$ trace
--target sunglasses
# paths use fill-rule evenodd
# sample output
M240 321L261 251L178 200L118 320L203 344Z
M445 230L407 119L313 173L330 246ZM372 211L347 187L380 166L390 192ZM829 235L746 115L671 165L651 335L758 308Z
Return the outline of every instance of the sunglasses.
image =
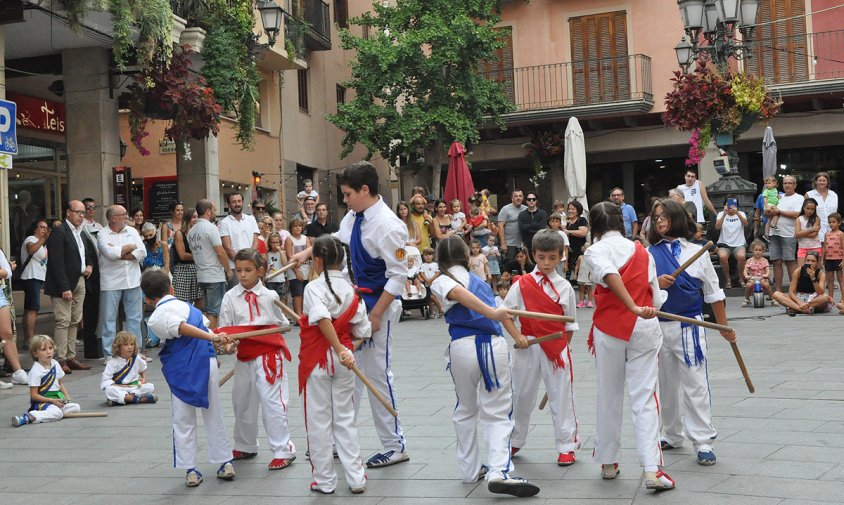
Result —
M261 206L257 206L256 208L255 206L255 210L265 210L266 208Z
M538 199L536 198L526 198L526 201L535 201Z

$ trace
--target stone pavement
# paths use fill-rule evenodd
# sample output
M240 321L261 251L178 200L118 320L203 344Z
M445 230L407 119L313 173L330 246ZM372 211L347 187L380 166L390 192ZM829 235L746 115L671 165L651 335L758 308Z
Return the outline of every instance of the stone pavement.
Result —
M542 488L531 503L613 504L682 503L686 505L844 503L844 347L841 343L843 317L832 315L787 317L781 308L737 308L741 298L730 298L731 311L739 336L739 344L757 390L749 395L728 345L719 335L710 336L710 372L715 417L718 463L712 467L698 466L690 445L665 453L666 469L677 482L677 489L657 495L644 488L626 407L620 475L615 481L602 481L591 457L595 417L595 380L593 359L586 353L586 329L576 333L573 344L579 424L583 444L576 464L567 468L556 467L549 414L536 411L528 444L515 459L516 475L526 476ZM92 372L75 372L66 379L71 395L87 411L108 411L108 418L62 420L57 423L11 428L10 419L28 405L24 386L0 392L0 505L31 504L36 500L56 504L130 503L275 504L287 496L296 504L338 503L352 497L340 474L336 496L322 497L309 492L310 469L306 458L301 399L296 396L295 366L289 366L291 399L289 415L300 458L289 469L271 473L265 469L270 457L264 440L258 458L237 464L237 480L219 483L210 464L199 464L207 480L196 490L184 487L184 471L172 469L170 399L157 360L151 363L150 376L161 398L160 404L107 408L98 387L101 367L97 362ZM455 437L450 417L455 398L442 355L449 341L442 320L430 321L415 319L398 325L392 359L397 379L399 405L409 445L410 462L379 470L369 470L366 494L350 498L361 504L391 504L492 503L510 499L489 494L484 484L461 484L455 456ZM359 425L364 458L379 448L367 407L362 410ZM222 388L227 426L232 427L230 384ZM299 346L295 331L287 337L294 356ZM579 310L582 328L587 328L591 310ZM222 374L231 369L233 357L223 357ZM204 461L204 432L200 430L200 461Z

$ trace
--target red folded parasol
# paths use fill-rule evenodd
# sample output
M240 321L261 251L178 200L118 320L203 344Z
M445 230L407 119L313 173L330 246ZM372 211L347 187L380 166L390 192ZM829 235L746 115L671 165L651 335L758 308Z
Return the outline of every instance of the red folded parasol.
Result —
M446 202L456 199L461 200L463 211L468 215L470 207L468 201L475 191L472 179L465 157L466 149L458 142L454 142L449 149L449 165L448 172L444 194L444 198Z

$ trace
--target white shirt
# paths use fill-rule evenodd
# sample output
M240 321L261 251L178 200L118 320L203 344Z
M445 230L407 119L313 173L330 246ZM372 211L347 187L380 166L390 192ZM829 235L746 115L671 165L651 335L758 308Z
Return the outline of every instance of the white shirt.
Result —
M385 275L388 279L384 290L393 295L400 296L403 292L407 276L406 252L404 247L408 240L407 227L383 201L379 194L377 202L363 212L364 218L361 224L362 242L365 250L371 257L383 259L386 266ZM350 244L356 213L352 211L345 215L339 226L339 231L333 235L346 244Z
M439 265L435 262L425 263L423 262L420 267L420 272L425 276L426 280L430 282L433 278L439 271Z
M724 216L718 240L718 245L723 244L732 247L741 247L746 245L744 230L739 214L746 220L745 214L740 211L733 215L726 214L722 211L717 214L716 220L720 220Z
M226 282L226 273L219 261L215 247L221 247L222 243L219 231L211 222L201 217L187 234L187 238L197 270L197 281L203 283Z
M131 226L125 226L121 231L115 232L110 227L106 227L97 234L98 250L99 248L100 287L101 291L108 291L139 288L141 275L140 263L146 257L147 252L142 240L136 229ZM135 260L126 260L120 259L122 247L133 243L137 246L131 253Z
M704 254L686 269L685 272L692 277L701 280L703 283L702 288L704 296L704 302L710 304L718 301L725 300L725 295L719 284L718 276L710 259L708 254ZM679 238L679 242L681 246L678 262L682 264L689 259L701 249L701 246L690 242L683 238ZM663 290L662 295L663 299L667 299L668 295L667 290Z
M434 296L439 299L443 313L448 312L454 306L460 304L455 300L448 299L448 294L456 287L462 284L462 287L468 289L470 278L469 271L460 265L455 265L447 270L459 283L450 277L445 275L441 275L432 283L431 290Z
M219 326L258 325L269 325L288 326L289 322L275 302L279 300L279 296L275 291L267 289L259 280L257 284L249 290L257 296L257 308L253 305L247 304L245 295L247 291L242 285L238 284L226 292L222 301L219 317Z
M130 360L117 356L112 356L107 362L101 377L101 389L104 390L115 383L113 379L114 374L123 369ZM139 356L121 383L125 385L139 380L141 374L147 370L147 362Z
M2 279L12 279L13 275L13 271L9 262L4 252L0 249L0 268L6 271L6 276Z
M83 219L82 227L84 227L87 231L93 235L97 234L100 231L104 229L103 225L96 221L92 219L92 220Z
M334 295L329 289L325 277L325 273L321 273L314 281L309 282L305 288L303 302L303 314L308 314L308 325L318 325L321 319L337 319L347 310L355 296L354 289L345 278L342 272L334 270L327 270ZM355 314L350 321L351 329L351 335L355 338L371 338L371 325L366 312L365 304L360 300ZM337 303L334 293L340 298L341 303Z
M60 381L65 375L62 368L55 359L52 358L50 368L44 367L41 363L35 360L28 374L28 385L31 387L39 387L41 384L41 380L50 370L51 367L56 369L56 377L48 391L60 391Z
M252 248L254 237L260 234L256 221L253 216L246 214L241 214L240 221L230 214L221 220L219 227L219 232L221 237L228 236L231 241L231 245L235 252L245 248ZM234 261L229 258L229 264L230 268L234 268Z
M78 251L80 256L81 266L80 272L84 272L86 268L86 264L85 249L83 241L81 237L81 227L75 227L70 221L66 219L65 222L70 228L77 244Z
M795 212L800 212L804 201L804 196L794 192L791 196L782 195L776 206L780 211ZM771 229L771 235L794 238L795 236L795 218L789 218L780 214L777 224L777 230Z
M165 295L157 304L155 309L149 318L148 325L158 337L166 339L180 338L179 327L182 323L186 323L190 314L190 304L177 299L171 295ZM210 323L208 319L203 316L203 323L207 328ZM168 300L174 300L167 303Z
M817 237L804 237L798 238L798 247L806 249L820 249L823 245L820 239L820 230ZM798 216L802 231L809 229L808 220L805 216ZM820 219L819 215L817 219Z
M46 247L42 244L34 253L31 261L26 266L21 276L21 280L35 279L44 281L46 277L46 268L48 255ZM22 262L26 262L27 258L30 256L27 249L28 244L38 243L38 239L34 236L30 236L25 239L24 243L21 247L21 252L20 256Z
M808 197L815 199L818 203L816 210L816 212L821 220L821 226L818 238L823 243L826 234L829 230L828 216L830 214L838 212L838 196L836 192L832 190L828 190L827 198L824 200L816 189L812 189L807 193Z
M697 210L696 222L701 223L705 222L703 210L703 202L701 194L701 181L697 179L691 187L685 184L678 185L676 189L682 191L685 201L694 203Z
M271 274L283 267L282 262L282 251L274 252L269 250L267 254L267 258L268 268L267 273ZM273 278L270 282L277 283L283 283L285 280L285 275L280 275Z
M619 270L628 264L635 251L635 242L627 239L616 231L610 231L603 234L600 240L595 239L591 246L584 251L584 258L590 270L590 278L594 284L608 287L604 280L607 275L614 274L619 274ZM648 267L648 280L651 286L653 294L653 303L656 308L661 307L665 299L665 293L661 291L657 280L656 269L653 257L649 255Z
M548 279L553 283L553 289L546 283L542 283L542 275L537 268L528 275L533 276L534 280L542 287L544 292L561 306L565 315L576 317L576 306L577 300L575 292L568 281L561 276L555 271L548 275ZM525 304L520 287L520 282L513 283L504 301L504 305L510 309L523 310L527 310ZM575 331L579 329L577 321L570 323L566 323L566 331ZM553 293L555 289L558 293ZM531 335L535 337L538 335Z

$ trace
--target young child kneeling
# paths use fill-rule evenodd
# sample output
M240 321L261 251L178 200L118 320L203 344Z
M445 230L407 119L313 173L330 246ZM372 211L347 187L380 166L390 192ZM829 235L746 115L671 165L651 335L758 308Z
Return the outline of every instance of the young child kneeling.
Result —
M28 411L19 416L13 416L11 425L18 427L28 424L57 421L62 419L65 414L75 413L81 410L78 404L69 402L69 394L62 381L65 374L57 361L53 359L54 348L55 344L52 338L46 335L35 335L29 344L31 354L36 359L28 375L28 383L30 387L30 406Z
M210 463L221 465L217 472L218 479L230 481L236 477L232 461L232 451L226 432L220 402L216 353L212 341L228 344L229 340L225 334L215 334L208 330L208 321L196 307L175 298L169 275L163 270L145 271L140 282L146 303L156 307L147 323L155 334L166 341L160 355L163 374L172 394L173 423L174 467L186 469L186 485L191 488L200 485L203 480L202 474L195 468L197 451L197 437L196 408L201 409L208 442L207 452Z
M147 365L145 360L141 358L137 346L137 337L128 331L118 332L112 345L112 356L108 361L101 380L101 388L105 393L109 405L113 406L118 405L146 403L156 403L158 398L154 394L154 385L146 382L146 373Z

